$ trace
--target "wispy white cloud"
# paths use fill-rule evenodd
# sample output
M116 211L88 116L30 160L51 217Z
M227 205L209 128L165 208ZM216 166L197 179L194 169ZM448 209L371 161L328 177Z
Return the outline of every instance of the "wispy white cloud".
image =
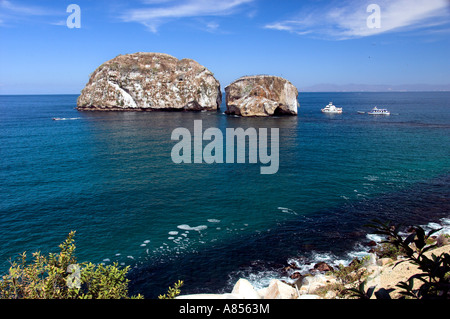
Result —
M39 17L61 16L65 14L64 10L59 11L55 11L54 9L45 8L40 6L32 5L27 5L19 4L15 1L4 0L0 0L0 25L7 25L13 23L17 23L21 21L29 21L32 19Z
M28 6L18 5L10 1L4 0L0 0L0 8L1 8L3 12L7 11L11 13L23 15L43 15L47 14L46 10L36 6Z
M219 27L220 25L218 23L214 22L208 22L206 25L208 31L212 32L216 31Z
M67 21L65 20L60 20L58 21L50 22L49 24L57 26L67 26Z
M175 19L186 18L222 16L230 15L234 13L245 5L254 2L255 0L183 0L147 0L143 2L148 5L143 8L127 10L122 16L122 20L128 22L135 22L143 24L151 31L156 33L159 27L167 22ZM217 24L206 26L209 30L218 28Z
M446 0L374 0L369 2L365 2L354 0L347 0L345 1L335 1L324 7L318 7L299 13L292 18L267 24L263 27L270 29L295 33L300 34L310 34L316 37L341 40L375 35L388 32L393 32L445 26L449 24L450 1ZM368 5L372 3L377 4L381 10L380 15L381 24L379 28L369 28L367 21L368 17L372 14L372 11L367 12Z

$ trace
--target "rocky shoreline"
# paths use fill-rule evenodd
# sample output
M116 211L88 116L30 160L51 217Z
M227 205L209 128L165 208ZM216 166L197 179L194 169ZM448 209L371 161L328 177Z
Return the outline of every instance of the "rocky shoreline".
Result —
M241 278L237 281L230 293L218 294L197 294L179 296L175 299L348 299L348 296L343 296L339 293L344 289L357 288L360 282L365 281L365 288L374 287L375 291L384 290L392 290L390 296L394 299L399 296L399 288L395 286L402 281L406 282L410 277L420 272L418 267L405 259L401 254L395 258L379 257L376 251L377 247L373 246L369 251L367 256L361 260L355 258L348 266L337 269L325 262L316 263L307 273L300 273L298 267L292 263L285 267L286 272L291 272L290 278L295 280L292 284L279 279L272 279L267 287L256 289L247 279ZM430 258L432 254L439 255L443 253L450 253L450 247L448 235L442 234L433 238L438 247L424 254ZM343 280L343 271L348 278L354 278L354 281ZM375 294L370 298L375 299Z

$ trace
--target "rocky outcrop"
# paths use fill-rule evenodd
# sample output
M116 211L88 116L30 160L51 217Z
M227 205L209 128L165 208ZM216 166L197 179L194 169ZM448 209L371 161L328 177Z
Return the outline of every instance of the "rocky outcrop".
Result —
M219 294L204 294L184 295L176 297L176 299L255 299L295 299L298 297L297 290L293 287L276 279L271 280L268 287L257 290L253 287L249 281L241 278L235 285L231 293Z
M296 299L298 296L296 289L291 286L276 279L272 279L274 280L271 280L268 287L260 290L260 294L262 294L264 299Z
M324 262L318 262L320 263L315 264L314 269L320 272L326 272L335 270L333 268L333 267Z
M272 76L260 75L258 76L245 76L235 81L225 88L226 96L227 114L232 114L246 117L251 116L269 116L283 114L294 115L298 114L298 89L288 81L280 77Z
M240 278L238 281L235 285L231 293L242 297L242 299L261 299L262 297L254 288L248 280Z
M104 63L94 71L77 101L77 109L83 111L91 110L112 111L141 111L164 110L190 110L194 111L207 110L218 110L222 100L222 96L219 83L208 69L191 59L184 59L180 60L170 55L158 53L133 53L135 54L120 55L113 59Z

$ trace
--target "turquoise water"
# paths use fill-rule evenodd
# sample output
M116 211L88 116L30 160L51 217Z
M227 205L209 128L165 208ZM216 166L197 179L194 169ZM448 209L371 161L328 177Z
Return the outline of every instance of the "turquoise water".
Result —
M253 118L238 118L219 113L178 113L174 112L124 113L78 112L75 108L77 95L36 96L0 96L0 265L3 273L9 267L8 259L24 251L55 251L71 230L76 230L78 260L131 265L132 289L149 297L165 292L167 286L179 278L186 281L185 291L206 292L226 290L235 278L244 275L257 280L272 276L287 259L310 253L339 255L354 249L355 243L365 239L364 235L349 235L372 218L388 218L405 222L440 221L448 216L449 199L450 137L450 93L304 93L299 95L299 117ZM260 175L260 164L173 164L170 151L176 142L171 140L171 131L182 126L193 132L194 120L202 120L203 128L216 127L225 132L226 128L280 128L279 172L273 175ZM369 110L375 105L388 108L393 114L388 117L376 117L356 112ZM331 101L344 109L343 115L324 115L319 110ZM54 116L68 120L53 121Z

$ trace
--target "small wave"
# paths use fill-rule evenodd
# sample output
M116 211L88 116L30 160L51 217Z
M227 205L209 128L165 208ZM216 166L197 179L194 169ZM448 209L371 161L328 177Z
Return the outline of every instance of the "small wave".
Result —
M428 227L434 229L440 229L441 227L441 225L436 223L430 222L431 223L427 224Z
M439 230L433 234L436 235L445 234L449 235L450 233L450 219L448 218L442 218L439 223L433 222L431 222L427 224L422 226L423 227L425 231L437 230Z
M200 232L202 230L204 230L208 228L206 225L202 225L194 227L189 226L189 225L184 224L182 225L178 225L177 227L178 229L187 230L192 230Z
M281 212L290 214L294 215L298 215L298 213L293 210L289 208L281 207L277 207L278 210L281 210Z
M248 280L256 290L258 290L269 286L271 280L280 277L280 274L276 271L269 270L265 270L263 271L259 271L254 273L246 274L237 274L235 275L239 278L244 278ZM235 281L234 275L233 278L230 278L229 283L231 285L236 282Z
M373 241L377 243L379 243L384 240L384 237L381 236L377 234L367 234L366 237L368 240Z
M77 117L79 118L52 118L52 120L58 121L73 120L78 120L82 118Z

